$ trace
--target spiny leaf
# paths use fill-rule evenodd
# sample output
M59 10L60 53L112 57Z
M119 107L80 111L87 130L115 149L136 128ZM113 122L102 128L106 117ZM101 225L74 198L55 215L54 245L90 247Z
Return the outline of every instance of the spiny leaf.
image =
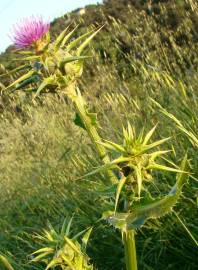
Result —
M90 42L98 33L102 28L104 26L101 27L91 35L81 44L77 50L77 55L80 56L83 51L88 45Z
M81 41L91 34L94 30L90 31L84 34L77 38L73 41L67 45L66 49L68 50L66 51L69 51L74 48L80 43L81 43Z
M34 72L36 71L32 70L22 76L18 79L12 83L7 87L3 90L5 90L9 89L15 86L21 82L31 77L36 73Z
M85 253L86 249L91 233L93 228L91 226L91 228L87 230L87 231L84 235L82 239L82 249Z
M54 84L54 77L52 76L49 77L44 79L43 81L37 90L36 94L34 95L34 99L35 98L39 95L42 90L43 90L48 86Z
M56 266L57 265L62 263L62 262L61 258L55 258L51 261L50 262L45 269L46 270L50 269L51 268Z
M97 142L97 143L102 145L106 148L110 150L112 150L120 153L120 152L124 154L125 152L125 150L122 146L107 140L104 140L104 142Z
M17 52L17 54L24 55L33 55L33 52L32 51L24 50L26 51L19 49L15 52Z
M141 168L138 164L137 166L134 166L135 171L137 178L138 192L138 196L140 199L140 195L142 187L142 175Z
M127 129L128 139L132 140L134 136L134 132L132 127L129 121L128 122Z
M77 28L79 26L77 25L74 29L65 36L61 44L61 47L65 47L64 46L73 34Z
M80 254L81 254L81 252L79 248L74 244L72 240L71 240L67 237L65 235L64 239L71 248L76 252Z
M49 221L48 222L49 231L50 235L51 235L55 238L59 237L58 236L58 234L53 227Z
M35 83L39 81L40 77L38 75L34 75L29 78L16 85L15 89L14 90L14 91L22 88L32 83Z
M23 58L18 58L12 60L14 61L28 61L39 60L40 58L40 56L32 55L34 56L30 56Z
M54 242L54 238L52 236L48 231L44 229L43 232L44 230L44 234L48 241L49 240L50 242Z
M54 49L57 50L59 49L62 43L66 33L69 27L68 25L66 28L67 29L65 29L59 34L54 43Z
M169 137L167 138L165 138L155 142L148 145L146 145L143 147L144 151L147 151L153 148L162 144L171 138Z
M146 169L148 170L152 169L166 171L178 173L189 173L187 172L182 171L179 169L173 168L159 164L155 163L152 164L147 166Z
M162 151L157 151L151 154L150 162L151 161L155 162L153 161L158 157L167 153L171 152L173 150L160 150Z
M64 221L61 231L61 235L64 235L64 233L67 237L69 234L70 230L73 219L73 216L72 216L69 221L67 225L67 228L66 225L66 218ZM66 228L66 230L64 229Z
M146 135L144 141L143 140L143 145L146 145L148 141L149 141L153 134L157 126L156 124Z
M43 248L42 248L32 253L32 255L39 253L48 252L52 252L55 250L53 248L45 247Z
M185 156L181 164L181 172L177 174L177 179L176 183L172 188L168 194L168 195L162 198L154 200L153 202L146 204L138 207L130 209L130 213L115 213L111 211L104 213L103 217L107 219L109 223L118 228L122 230L128 230L140 228L146 221L148 219L152 219L159 218L170 212L172 208L177 202L181 193L183 185L187 182L188 178L182 171L187 168L187 156Z
M38 262L42 260L42 259L53 252L49 251L48 252L44 252L37 256L30 261L34 262Z
M123 162L127 162L131 160L131 158L125 157L127 158L123 157L120 157L114 160L113 161L101 166L97 167L96 169L89 173L85 174L85 175L78 178L77 179L77 180L87 177L91 176L100 172L103 172L111 168L111 169L116 168L118 167L116 165Z
M118 184L116 192L115 207L114 212L116 212L119 199L120 195L121 192L124 185L126 181L126 177L123 176L119 181Z
M0 74L0 78L6 76L8 76L15 73L20 71L23 70L30 68L31 68L31 65L30 64L26 64L21 66L20 66L12 70L1 75Z

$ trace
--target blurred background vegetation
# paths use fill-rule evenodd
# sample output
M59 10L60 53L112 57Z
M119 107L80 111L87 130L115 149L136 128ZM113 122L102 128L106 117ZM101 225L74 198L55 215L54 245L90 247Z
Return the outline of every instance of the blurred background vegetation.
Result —
M147 222L145 228L139 231L137 239L137 250L139 262L139 269L150 270L180 269L185 270L197 269L198 261L196 245L184 226L186 226L194 237L198 240L198 218L197 211L198 145L179 129L173 121L161 113L158 107L153 103L152 98L158 102L181 121L182 125L198 139L198 22L198 5L196 0L118 0L107 0L101 5L87 6L83 12L77 10L51 22L51 31L55 37L68 25L74 26L80 22L76 36L86 32L88 28L105 25L95 39L89 49L89 54L94 57L86 63L83 77L79 82L80 87L87 100L92 111L98 112L98 119L101 127L100 132L104 138L120 142L123 125L129 120L139 131L143 126L146 132L158 122L156 138L171 137L171 142L167 142L167 149L173 149L168 158L178 164L187 152L190 159L193 178L185 188L182 198L175 208L178 216L173 213L157 221ZM88 253L97 270L124 270L123 250L119 234L114 232L105 222L95 224L102 212L102 202L97 190L104 187L104 174L93 176L79 182L75 179L100 164L99 160L85 132L73 123L75 117L72 106L68 101L54 95L43 95L34 103L30 94L19 92L8 96L3 90L0 100L0 251L7 255L17 270L26 269L45 269L42 264L29 263L29 254L41 246L35 235L45 229L49 221L57 229L61 227L65 217L70 217L75 213L72 231L76 233L94 224L94 230L88 248ZM0 75L18 66L18 61L12 61L17 57L14 47L10 46L0 57ZM162 195L166 193L175 181L174 173L159 174L155 176ZM16 78L15 76L0 76L0 86L1 90Z

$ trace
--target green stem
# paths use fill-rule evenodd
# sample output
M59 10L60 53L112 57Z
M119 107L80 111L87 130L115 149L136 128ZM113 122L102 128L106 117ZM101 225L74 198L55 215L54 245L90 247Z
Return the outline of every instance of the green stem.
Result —
M125 232L124 231L123 240L125 249L125 253L126 269L129 270L137 270L137 264L136 251L135 238L135 234L134 230L130 230Z
M88 134L94 144L97 151L100 157L104 164L106 164L110 162L109 156L107 154L106 149L101 145L97 143L100 141L101 141L101 139L95 127L92 123L90 118L87 114L85 107L84 101L81 96L79 92L73 99L73 101L74 103L77 111L81 119L81 120L86 128ZM117 183L117 179L113 172L110 170L108 170L107 173L109 180L111 184Z

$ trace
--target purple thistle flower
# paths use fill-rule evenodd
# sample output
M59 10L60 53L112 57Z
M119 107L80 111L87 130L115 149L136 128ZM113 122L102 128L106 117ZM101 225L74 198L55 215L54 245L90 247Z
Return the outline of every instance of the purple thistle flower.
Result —
M32 16L33 17L23 19L20 23L16 24L13 28L13 35L11 38L17 48L25 48L31 45L35 42L43 37L48 31L50 27L50 23L46 22L44 22L43 18L40 16L36 17Z

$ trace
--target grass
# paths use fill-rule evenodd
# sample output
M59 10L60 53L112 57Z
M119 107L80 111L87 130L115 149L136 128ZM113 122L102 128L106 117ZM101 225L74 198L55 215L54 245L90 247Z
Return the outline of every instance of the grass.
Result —
M164 28L157 31L158 25L154 19L145 15L140 19L140 14L135 11L126 23L110 18L105 30L100 33L90 50L94 58L87 62L83 78L79 83L92 111L99 112L98 119L101 127L100 132L103 138L121 142L122 125L128 120L138 131L144 127L146 132L157 123L156 139L171 136L171 143L166 143L167 149L173 149L168 158L178 165L187 151L191 163L192 178L184 190L181 200L174 209L177 215L173 213L155 221L148 221L145 227L139 231L137 241L137 254L139 262L139 269L147 270L156 269L172 269L193 270L197 268L198 262L195 243L190 234L198 241L197 192L198 164L196 139L198 139L198 129L197 118L198 114L197 69L197 43L192 41L189 17L184 20L177 31L185 31L190 41L182 47L176 45L175 34ZM124 269L124 255L119 233L104 222L97 222L105 206L97 191L104 189L105 175L101 174L81 180L74 180L101 164L84 130L73 124L74 115L72 105L67 101L52 95L42 97L37 101L32 102L31 97L19 92L14 96L1 96L0 138L0 175L0 251L8 257L16 270L27 269L45 269L42 264L29 263L29 255L41 246L34 236L48 226L48 221L57 229L61 227L65 217L71 217L75 212L72 230L74 234L90 226L94 226L88 247L88 253L97 270L117 270ZM160 187L159 194L165 194L176 180L172 173L160 174L156 175L156 182ZM179 128L173 118L167 117L153 100L160 104L180 121L183 128ZM123 52L122 38L133 48L130 52ZM161 42L161 35L168 37L171 47ZM132 36L131 31L132 25L137 25L138 31ZM191 138L190 133L194 134L195 142ZM127 12L133 12L130 7ZM183 225L188 228L190 235Z

